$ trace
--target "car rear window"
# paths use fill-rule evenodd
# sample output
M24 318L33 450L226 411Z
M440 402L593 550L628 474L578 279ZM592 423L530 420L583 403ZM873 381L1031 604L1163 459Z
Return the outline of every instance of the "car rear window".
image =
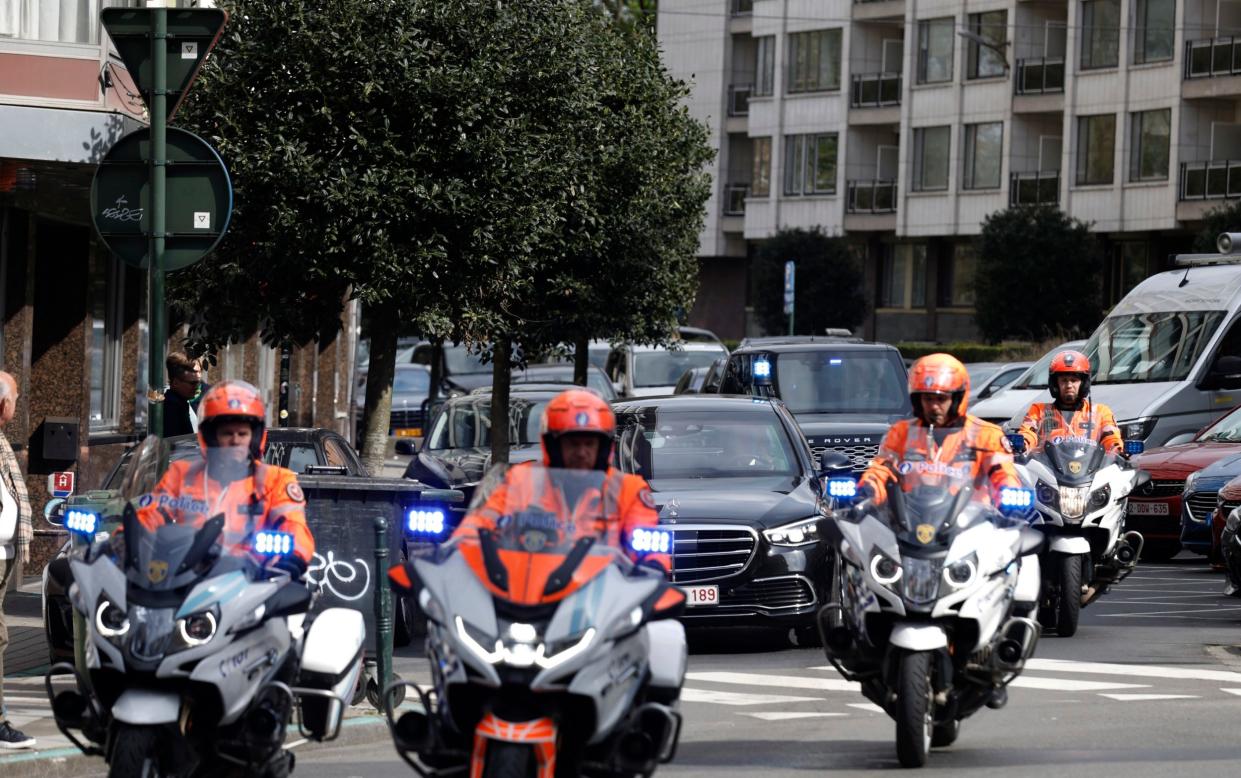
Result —
M483 395L465 401L451 402L436 416L426 447L430 450L489 446L490 442L491 410L491 395ZM548 401L523 398L512 398L509 409L510 442L514 444L529 444L538 442L543 414Z
M862 350L838 351L814 350L803 352L781 352L775 358L775 387L778 395L792 413L876 413L897 415L906 413L909 407L906 377L898 356L889 350Z

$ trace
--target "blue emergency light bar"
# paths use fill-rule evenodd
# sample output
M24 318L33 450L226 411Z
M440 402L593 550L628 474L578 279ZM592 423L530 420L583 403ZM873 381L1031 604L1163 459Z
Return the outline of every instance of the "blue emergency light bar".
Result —
M1026 448L1026 442L1024 437L1018 433L1008 433L1006 436L1014 452L1023 452Z
M855 479L846 476L829 478L827 482L827 492L828 496L841 501L848 501L854 499L857 494L857 483Z
M1035 500L1034 490L1014 487L1005 487L1000 489L999 506L1001 513L1008 515L1025 515L1033 508Z
M635 528L631 535L630 544L633 551L641 553L670 553L673 545L673 534L666 530Z
M1124 442L1124 451L1126 455L1131 456L1142 454L1145 448L1143 440L1129 440Z
M255 533L253 544L253 551L258 554L266 556L280 556L292 553L293 547L293 535L289 533L266 531L260 531Z
M99 526L99 515L93 512L79 509L70 509L65 514L65 526L68 531L93 538Z
M756 383L769 383L771 379L771 363L769 359L765 357L761 357L754 360L752 366L752 371L753 377Z
M414 536L422 538L439 538L443 533L446 526L446 511L439 507L415 507L408 511L406 519L406 527L408 532Z

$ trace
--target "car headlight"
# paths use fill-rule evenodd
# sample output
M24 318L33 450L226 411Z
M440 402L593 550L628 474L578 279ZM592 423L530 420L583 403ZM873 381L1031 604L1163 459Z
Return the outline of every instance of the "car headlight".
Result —
M1191 490L1194 484L1201 474L1201 471L1195 471L1188 476L1184 485L1184 491L1187 492Z
M1059 494L1058 487L1054 487L1041 480L1038 481L1036 491L1039 502L1049 507L1058 509L1059 503Z
M808 518L763 531L764 536L771 544L781 546L799 546L815 543L819 540L818 525L819 517Z
M126 612L109 600L105 599L100 602L95 615L95 626L97 631L106 638L111 639L122 637L129 631L130 623Z
M218 622L213 612L207 611L182 618L177 620L178 633L182 642L189 647L198 647L210 642L217 630Z
M978 567L976 554L972 553L966 557L946 566L943 573L944 580L951 586L957 589L968 587L977 577Z
M891 586L901 579L903 571L901 565L890 557L881 553L877 553L871 558L870 571L873 578L879 583L886 586Z
M1144 417L1133 420L1120 422L1118 425L1120 429L1121 436L1123 440L1144 441L1150 435L1157 421L1157 417Z
M1110 486L1106 485L1099 489L1095 490L1090 497L1090 510L1096 510L1102 508L1108 504L1111 498L1111 493Z

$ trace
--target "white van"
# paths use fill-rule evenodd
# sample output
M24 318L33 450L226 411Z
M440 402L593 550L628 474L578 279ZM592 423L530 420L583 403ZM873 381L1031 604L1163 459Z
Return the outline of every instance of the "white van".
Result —
M1176 258L1181 269L1160 273L1141 282L1110 313L1082 347L1092 363L1091 399L1111 406L1125 440L1142 440L1147 448L1184 442L1223 413L1241 403L1241 255L1189 255ZM1013 416L1013 424L1019 423L1029 403Z

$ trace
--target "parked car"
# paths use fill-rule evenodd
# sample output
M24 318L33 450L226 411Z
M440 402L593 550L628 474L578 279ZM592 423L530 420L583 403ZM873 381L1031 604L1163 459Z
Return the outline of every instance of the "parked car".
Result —
M975 402L990 398L1010 385L1020 377L1033 363L1025 361L1004 364L1000 365L996 370L992 371L980 381L976 382L971 372L971 395Z
M513 370L511 381L514 387L524 384L552 384L561 385L565 390L574 386L574 365L570 363L543 363L527 365L524 370ZM610 403L617 398L615 388L602 370L592 364L587 367L587 388L592 389Z
M744 338L738 346L738 350L742 349L780 345L816 343L862 343L865 339L853 335L850 331L842 329L828 328L824 335L785 335L750 337Z
M347 441L335 431L315 428L277 428L268 429L268 444L264 458L266 462L288 468L300 474L337 475L360 477L368 477L368 472ZM45 566L42 578L42 607L44 628L51 662L73 661L72 607L62 586L49 575ZM106 515L118 515L123 506L118 497L122 477L135 449L130 449L121 456L96 491L76 496L70 503L57 499L48 502L44 510L45 515L53 515L63 511L65 507L90 506ZM168 439L172 461L199 457L199 443L196 435L184 435ZM58 556L66 555L70 546L67 542L59 551Z
M1049 366L1055 355L1063 351L1083 348L1085 341L1073 340L1062 344L1050 350L1031 365L1004 389L981 401L976 398L971 402L970 413L998 425L1014 428L1019 425L1032 402L1050 400L1048 389Z
M711 395L686 395L663 398L642 398L616 403L618 463L622 470L644 476L651 485L661 524L673 532L672 579L687 592L688 606L681 621L688 626L797 627L807 639L814 630L812 618L824 600L829 568L815 523L824 512L822 475L817 472L810 449L790 412L777 400Z
M689 326L679 326L677 330L679 338L685 342L690 342L711 343L723 345L722 341L715 333L708 329Z
M727 361L723 358L718 358L708 367L693 368L685 373L678 382L672 394L694 394L717 393L723 376L723 370Z
M729 358L719 392L780 399L795 418L818 459L831 450L846 456L859 474L875 456L884 436L895 421L911 415L906 369L897 349L888 344L845 341L841 339L770 339L738 348Z
M1143 558L1150 560L1167 560L1181 551L1181 538L1187 523L1184 519L1185 515L1208 519L1215 506L1216 493L1223 484L1220 474L1198 476L1203 469L1241 456L1241 407L1237 407L1200 432L1192 441L1148 450L1134 458L1135 465L1151 474L1151 481L1129 496L1125 528L1137 530L1145 539ZM1187 481L1194 477L1192 495L1187 491ZM1200 522L1190 518L1188 526L1197 526ZM1194 500L1192 506L1185 501L1186 495Z
M696 367L707 367L718 358L729 356L725 346L715 343L688 342L679 344L675 349L650 346L623 345L613 350L609 356L606 370L619 395L624 398L668 395L672 394L679 379L687 371Z
M394 374L389 429L389 437L422 437L425 420L425 405L430 391L430 372L427 366L418 364L398 363ZM366 385L366 375L359 378L355 394L357 439L361 440L363 431Z

